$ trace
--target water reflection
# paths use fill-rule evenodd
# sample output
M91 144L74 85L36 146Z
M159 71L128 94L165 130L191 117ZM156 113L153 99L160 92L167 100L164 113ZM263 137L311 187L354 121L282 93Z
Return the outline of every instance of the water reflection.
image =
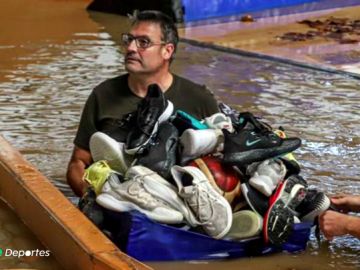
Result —
M274 126L283 126L290 135L300 136L303 140L303 147L295 153L302 164L303 174L312 185L331 194L341 192L360 193L360 178L359 174L360 158L360 106L359 81L345 76L323 73L224 53L192 46L181 43L173 69L176 73L206 85L213 90L218 98L242 111L251 111L261 116ZM70 38L64 42L48 41L21 45L28 53L13 59L12 68L2 68L0 74L4 77L0 82L0 131L14 145L54 183L69 199L73 196L64 179L66 165L71 153L73 140L83 105L92 88L105 79L116 76L124 72L123 57L116 43L118 36L128 25L122 17L93 13L89 15L99 24L90 31L74 31ZM360 246L359 241L352 238L340 238L329 244L323 241L319 246L313 238L306 253L296 255L282 254L268 257L246 259L237 261L190 264L186 266L195 269L215 269L219 267L234 269L244 266L262 269L265 264L272 269L353 269L360 266L360 259L356 256ZM184 263L178 264L153 264L159 268L183 269ZM13 47L9 45L0 48L9 52Z

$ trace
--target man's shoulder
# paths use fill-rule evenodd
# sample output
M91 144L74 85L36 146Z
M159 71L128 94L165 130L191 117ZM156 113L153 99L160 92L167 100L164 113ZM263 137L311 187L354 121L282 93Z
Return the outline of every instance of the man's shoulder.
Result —
M123 74L106 80L102 82L95 87L93 91L96 94L98 94L106 92L111 92L116 90L117 91L123 87L127 87L127 78L128 74Z
M202 85L188 79L180 76L178 75L174 75L176 79L181 87L182 88L187 89L202 90L207 87L204 86L206 85Z
M176 75L175 74L177 80L179 88L181 92L188 95L197 97L202 98L200 97L207 98L213 98L214 95L206 85L200 84L180 76Z

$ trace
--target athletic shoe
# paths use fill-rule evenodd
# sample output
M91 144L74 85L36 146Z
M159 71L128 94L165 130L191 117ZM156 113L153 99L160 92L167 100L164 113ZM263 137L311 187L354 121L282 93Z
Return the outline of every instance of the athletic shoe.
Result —
M181 148L180 152L181 158L181 164L184 164L190 160L196 159L201 156L216 152L218 147L223 141L223 134L221 130L207 129L202 130L186 129L182 134L180 138L180 142Z
M182 213L184 217L190 226L195 226L199 225L194 215L188 209L183 201L179 196L177 192L176 187L164 179L156 173L148 168L138 165L130 168L125 176L125 180L132 181L132 179L141 179L141 180L146 191L153 195L155 197L164 201L168 205Z
M104 221L103 209L96 203L96 194L92 187L88 187L85 192L83 196L79 199L78 206L81 212L98 227L102 228Z
M290 183L287 185L291 185L294 186L295 184L299 184L303 186L307 189L308 187L308 185L306 181L302 176L298 175L293 175L289 176L286 180Z
M239 174L230 166L226 166L226 164L222 164L219 158L209 155L190 162L187 166L193 166L199 168L204 174L214 189L221 195L231 204L236 204L236 199L240 199L238 198L241 197L240 182Z
M110 210L120 212L136 210L144 214L151 219L158 222L170 224L175 224L183 222L184 217L182 213L172 207L164 200L154 195L148 191L149 187L153 190L154 183L149 181L149 177L145 181L145 176L150 176L152 177L156 175L153 171L150 175L146 169L145 174L141 175L136 172L139 168L135 168L140 166L134 166L129 169L126 175L126 179L132 178L131 179L122 183L115 178L111 178L104 184L103 191L96 199L97 203ZM161 189L166 189L166 193L170 190L162 185L162 182L157 182L154 180L160 194L163 190ZM168 194L167 198L174 194ZM175 191L172 192L176 195ZM164 179L163 181L167 183Z
M214 238L218 239L224 237L230 229L232 222L232 213L230 205L221 195L216 192L209 182L204 174L197 168L190 166L181 167L176 165L170 170L179 190L179 194L185 201L185 203L189 210L194 214L206 233Z
M248 166L247 172L251 177L249 181L250 185L257 189L259 191L266 196L269 197L275 189L278 183L284 180L286 173L286 169L284 165L281 160L277 159L268 159L260 163L254 163Z
M125 150L125 144L121 142L118 142L106 134L101 132L96 132L91 136L89 146L90 146L90 150L92 157L95 162L101 160L106 160L110 167L121 174L123 174L126 172L132 161L132 157L126 154L124 148Z
M144 166L156 172L161 176L167 179L171 177L170 168L175 165L176 161L177 150L178 142L178 132L176 128L169 122L163 122L159 127L159 129L155 137L151 141L147 150L142 154L136 156L136 162L135 164Z
M261 217L256 213L252 211L248 210L243 210L233 214L233 218L232 225L229 232L227 233L226 238L233 239L241 239L248 238L256 236L260 234L262 229L263 223L262 217Z
M271 243L277 246L280 246L287 241L293 230L294 216L292 212L287 208L282 200L278 200L276 203L272 204L268 211L264 217L263 230L264 240L265 244Z
M84 180L89 183L92 188L93 188L95 193L98 195L101 191L104 184L108 178L109 176L113 171L109 166L106 161L102 160L97 162L96 162L89 166L85 171L83 177Z
M157 84L153 84L148 87L147 94L143 100L139 104L137 110L137 121L135 126L131 130L128 135L126 145L126 152L133 155L138 152L142 152L146 146L149 142L151 137L157 132L159 124L167 120L171 115L173 111L173 105L170 101L166 100L161 90Z
M254 162L261 161L291 152L298 148L301 144L301 140L297 138L282 139L270 131L263 130L259 131L243 129L238 133L231 133L224 129L223 131L224 137L224 156L223 161L229 164L242 166L243 165L250 164Z
M267 197L254 188L248 183L242 183L241 186L241 190L242 194L245 198L246 201L252 210L261 216L264 216L269 207L269 201Z
M239 118L240 112L232 108L228 105L224 103L220 102L218 106L221 113L222 113L228 117L229 117L232 123L233 127L235 127L236 130L239 124Z
M309 189L303 201L295 209L295 210L298 214L298 215L302 222L311 222L313 223L316 218L317 217L322 213L329 209L330 205L330 200L323 192L319 192L313 189Z
M136 115L136 111L123 115L124 116L120 119L112 119L108 121L107 120L103 126L102 125L101 131L109 136L118 142L126 142L126 140L131 129L136 125L136 121L137 117Z
M189 114L183 111L179 110L177 110L175 114L175 116L172 120L172 122L178 130L180 135L187 129L193 129L197 130L208 129L210 128L208 126Z
M230 117L229 117L222 113L215 113L209 117L205 118L202 122L206 124L209 128L214 129L226 129L230 132L234 132L234 130Z
M278 246L286 242L288 238L292 232L294 221L294 214L293 210L298 206L305 197L306 192L305 187L299 184L292 185L294 184L285 180L279 184L275 192L270 198L269 203L270 205L264 217L263 231L265 243L271 242L273 244Z

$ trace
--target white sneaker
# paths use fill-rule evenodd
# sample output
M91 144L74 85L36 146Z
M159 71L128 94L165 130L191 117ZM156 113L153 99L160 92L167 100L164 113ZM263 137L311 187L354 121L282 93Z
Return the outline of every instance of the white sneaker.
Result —
M182 147L181 158L181 163L183 164L190 160L192 160L204 155L205 155L221 150L216 148L223 143L223 138L224 140L223 134L221 130L211 129L196 130L192 129L188 129L183 132L180 138L180 143Z
M250 165L247 170L247 172L251 177L249 181L250 185L265 195L269 197L275 189L278 183L284 180L286 173L286 168L280 159L269 159L259 163Z
M216 192L204 175L198 168L190 166L181 167L176 165L170 170L179 190L179 195L183 198L188 209L193 212L198 222L210 236L219 239L226 235L230 228L232 223L232 211L230 205L226 200L226 199Z
M136 210L144 214L149 218L155 221L163 223L172 224L182 223L185 217L178 211L159 198L154 196L144 188L145 185L142 177L138 177L122 183L116 178L111 178L103 185L103 192L96 199L97 203L106 208L111 210L120 212Z
M189 225L194 227L199 225L195 217L191 211L187 208L183 200L179 196L177 192L176 187L167 181L155 172L148 168L140 165L130 167L125 176L125 180L131 181L134 179L142 178L142 182L145 189L148 192L153 196L165 202L173 208L177 210L182 213Z
M106 134L101 132L96 132L91 136L90 141L90 151L94 162L101 160L106 160L109 166L114 170L118 172L123 175L127 170L130 165L132 160L131 156L125 153L125 144L121 142L118 142Z
M227 129L230 133L234 132L234 130L231 119L229 117L222 113L216 113L212 115L211 116L204 119L203 122L211 128L214 129Z

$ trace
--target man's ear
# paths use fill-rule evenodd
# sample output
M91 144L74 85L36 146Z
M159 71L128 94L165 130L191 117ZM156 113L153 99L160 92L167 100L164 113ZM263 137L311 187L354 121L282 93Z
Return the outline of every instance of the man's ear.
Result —
M174 44L170 43L163 45L163 56L165 60L169 60L172 56L174 52L175 49Z

